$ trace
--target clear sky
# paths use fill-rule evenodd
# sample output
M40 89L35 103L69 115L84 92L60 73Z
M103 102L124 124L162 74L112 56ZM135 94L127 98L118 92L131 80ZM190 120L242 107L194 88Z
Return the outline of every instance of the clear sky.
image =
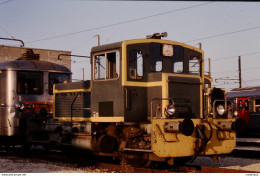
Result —
M199 48L198 43L202 43L202 48L205 54L205 70L208 71L208 63L207 58L211 58L211 70L215 86L229 89L238 87L238 81L219 81L215 82L215 78L221 78L238 79L238 56L241 54L243 87L252 86L260 86L260 6L260 2L227 2L197 1L193 2L171 1L101 1L73 0L0 0L0 37L14 37L24 41L26 47L49 49L65 50L72 51L73 54L90 56L90 49L97 44L95 34L101 35L101 44L105 44L129 39L144 38L149 34L157 32L168 32L167 40L172 40L189 44ZM74 79L82 79L82 68L85 68L85 79L90 74L88 65L89 61L83 58L72 58L72 70ZM0 44L12 44L1 40Z

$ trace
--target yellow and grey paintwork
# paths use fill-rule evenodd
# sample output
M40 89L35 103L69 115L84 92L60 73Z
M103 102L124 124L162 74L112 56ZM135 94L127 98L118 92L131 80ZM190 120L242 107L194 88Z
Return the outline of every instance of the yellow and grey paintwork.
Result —
M151 39L140 39L136 40L123 41L121 44L121 54L120 63L122 86L141 87L162 87L162 98L169 98L168 85L168 76L191 78L197 78L201 81L200 88L200 117L197 119L192 119L195 126L202 123L207 127L205 131L206 137L210 133L209 127L207 123L203 123L203 105L202 107L203 102L204 78L211 81L213 80L209 77L204 75L204 55L203 51L197 48L184 44L177 42L165 40ZM147 82L127 81L127 46L132 44L145 43L153 43L151 42L165 44L178 45L194 50L202 54L201 63L201 68L202 72L201 75L178 74L172 73L161 73L162 77L161 81ZM167 119L164 114L161 119L157 119L152 117L146 117L151 120L152 128L152 134L151 138L152 142L152 152L159 157L165 157L163 158L173 157L177 157L192 156L196 155L195 149L196 147L196 140L197 140L195 132L190 136L186 136L178 132L174 133L167 133L162 130L165 122L174 121L178 122L184 119ZM220 154L229 153L233 150L236 144L236 135L234 131L221 131L215 126L219 121L223 121L234 122L234 119L209 119L209 121L212 125L213 131L213 135L211 139L206 146L205 155L216 155ZM78 121L101 122L119 122L124 123L124 117L99 117L97 113L96 115L89 118L78 117L73 119ZM88 89L59 91L54 89L54 93L73 92L91 92L91 88ZM64 121L69 121L72 119L69 117L60 117L59 120ZM162 106L163 108L167 106L166 101L162 101Z

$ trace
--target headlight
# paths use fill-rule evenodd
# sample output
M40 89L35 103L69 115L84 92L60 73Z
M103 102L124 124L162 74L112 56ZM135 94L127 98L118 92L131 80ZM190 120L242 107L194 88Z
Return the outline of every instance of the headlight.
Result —
M172 117L174 115L175 111L176 110L174 105L172 103L171 105L167 105L165 108L165 115L168 117Z
M25 108L25 104L23 103L19 103L18 107L20 110L24 110Z
M17 111L19 112L23 112L25 109L26 105L24 103L20 102L20 103L15 105Z
M225 109L223 105L218 105L217 108L217 112L219 115L223 115L225 111Z

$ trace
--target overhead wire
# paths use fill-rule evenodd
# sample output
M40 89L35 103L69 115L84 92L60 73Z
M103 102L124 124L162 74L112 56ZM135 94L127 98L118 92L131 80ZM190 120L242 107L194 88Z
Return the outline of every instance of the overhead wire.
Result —
M1 2L0 5L2 5L10 2L14 0L6 0L8 1Z
M235 83L228 83L218 84L214 85L215 87L220 86L227 85L231 85L238 84L238 82L233 82Z
M0 25L0 28L12 38L15 39L11 34Z
M247 56L251 55L260 54L260 52L258 51L254 52L248 53L245 54L241 54L236 56L225 57L223 58L211 59L211 61L220 61L230 59L237 58L239 56ZM217 37L221 36L228 35L240 32L242 32L255 29L259 29L260 27L260 26L255 27L251 28L235 31L231 32L217 35L208 37L202 38L202 40L205 39ZM238 72L238 70L235 70L231 71L210 73L214 75L216 74L225 73L231 73ZM244 72L245 71L249 71L257 69L260 69L255 67L253 68L249 68L241 70ZM238 84L238 82L233 82L235 83L230 83L220 84L216 85L216 86L232 84ZM245 83L249 81L245 81L242 79L245 85L248 87L249 86ZM191 40L194 41L199 40L201 39L197 39L195 40ZM190 40L189 42L191 42ZM255 81L254 79L253 81Z
M101 29L114 26L132 22L141 20L154 17L163 15L188 9L205 5L212 3L214 2L208 2L201 4L192 6L179 9L166 12L148 16L135 19L117 23L112 24L98 27L84 30L70 33L65 34L56 36L50 37L45 38L32 41L28 41L27 43L31 43L40 41L58 38L77 34L94 30ZM187 41L183 43L187 43L195 41L208 39L223 36L238 33L251 30L258 29L260 28L260 26L256 26L256 27L239 30L226 33L219 34L211 36L201 38L188 41ZM238 56L232 56L230 57L223 58L217 59L212 59L212 61L217 61L229 59L237 57ZM239 56L245 56L250 55L259 54L260 52L254 52L252 53L242 54ZM0 28L11 37L14 38L13 36L0 25ZM1 2L0 5L6 4L7 3L12 1L14 0L6 0L8 1ZM229 71L227 72L223 72L211 73L213 74L222 73L235 72L237 71ZM76 63L85 62L90 62L88 61L70 61ZM260 79L255 79L253 80L245 81L243 80L244 83L257 80L260 80ZM241 71L250 70L248 69L253 70L249 68ZM92 36L89 40L93 38ZM74 51L77 47L73 49ZM259 68L255 68L253 69L257 69ZM237 83L233 83L231 84L235 84Z
M0 25L0 28L13 39L15 39L15 37L12 37L14 36L10 34L5 28ZM7 0L3 2L0 2L0 5L3 5L12 1L14 0Z
M193 8L198 7L205 5L207 5L214 2L213 0L212 2L208 2L196 5L191 6L178 9L169 11L167 12L160 13L153 15L143 17L134 19L121 22L111 24L97 27L83 30L69 33L60 35L52 36L53 37L48 37L31 41L27 41L26 43L32 43L42 41L58 38L68 36L77 34L91 31L105 28L115 26L132 22L146 19L163 15L176 12Z
M41 41L58 38L77 34L94 30L101 29L114 26L123 24L136 21L154 17L171 13L192 8L201 6L209 4L214 2L208 2L201 4L192 6L179 9L166 12L148 16L135 19L117 23L112 24L98 27L75 32L65 34L61 35L53 36L54 37L49 37L32 41L28 41L27 43L31 43ZM251 30L258 29L260 28L260 26L256 26L256 27L249 28L225 33L215 35L201 38L188 41L187 41L183 43L187 43L195 41L208 39L223 36L237 33ZM229 59L236 57L238 56L231 56L233 57L229 57L217 59L213 59L212 61L217 61ZM244 56L248 55L259 54L260 52L254 52L252 53L242 54L239 56ZM87 61L71 61L75 63L78 62L89 62ZM13 36L11 35L5 30L0 26L1 28L13 38ZM2 3L0 3L0 5L8 2L13 0L9 0ZM228 71L231 72L237 72L235 71ZM92 38L93 38L92 36L89 40ZM215 74L217 73L213 73L211 74ZM72 49L75 50L76 48ZM224 73L223 71L222 73Z
M237 58L239 56L247 56L251 55L260 54L260 51L256 51L256 52L247 53L245 54L241 54L236 56L232 56L221 58L211 59L211 61L218 61L230 59Z
M234 70L230 71L223 71L225 72L221 71L217 72L213 72L210 74L214 74L225 73L229 73L238 72L238 70ZM260 68L258 67L249 67L251 68L242 69L241 71L245 72L244 71L258 70Z
M245 82L243 78L241 78L244 83L246 86L247 87L249 86L246 84L246 80Z
M184 10L209 4L215 2L213 1L214 2L209 2L197 5L187 7L179 9L166 12L148 16L135 19L117 23L112 24L98 27L84 30L70 33L45 38L31 41L26 42L29 43L30 43L42 41L52 39L68 36L90 31L94 30L101 29L114 26L123 24L136 21L154 17L167 14L170 13L177 12L183 10ZM193 41L202 40L218 37L232 34L242 32L251 30L258 29L260 28L260 26L256 26L256 27L249 28L225 33L215 35L201 38L188 41L187 41L183 43L188 43ZM229 59L236 57L238 56L231 56L231 57L216 59L212 59L212 61L217 61ZM242 56L251 55L255 54L259 54L260 52L252 52L254 53L243 54L239 56Z
M233 71L229 71L221 72L223 71L217 72L213 72L210 74L214 74L225 73L231 73L239 71L237 70L231 70Z
M251 79L253 80L248 80L244 82L249 82L260 81L260 79Z
M238 33L251 30L258 29L260 28L260 26L256 26L256 27L249 28L235 31L230 32L226 33L219 34L211 36L201 38L188 41L182 43L189 43L195 41L208 39L218 37L232 34L237 33Z
M221 72L223 71L210 73L213 75L220 75L221 73L225 74L226 73L234 73L239 71L237 70L231 70L233 71L229 71ZM249 67L251 68L246 68L241 70L243 74L243 72L246 72L254 70L258 70L260 68L258 67ZM259 54L260 52L250 52L252 53L242 54L240 56L245 56L250 55ZM220 58L223 60L232 58L237 57L239 56L233 56L231 57ZM245 83L248 82L248 81L246 81L242 79L242 80L247 87L249 86ZM257 80L258 79L254 79L253 81ZM227 85L225 84L219 84L222 85ZM249 80L250 83L252 81L250 80ZM236 83L231 83L233 84L237 83L235 82ZM214 60L217 61L219 60ZM233 77L235 77L234 75ZM231 84L230 82L229 84Z
M247 83L250 82L259 82L260 80L259 78L250 80L246 80L246 81L242 78L243 83L248 87ZM217 84L214 86L228 85L237 84L240 82L233 82L231 83L229 82L221 84Z
M80 46L81 48L81 45L85 44L91 41L91 39L95 37L96 36L93 36L89 38L83 42L72 49L71 51L73 51L79 48Z

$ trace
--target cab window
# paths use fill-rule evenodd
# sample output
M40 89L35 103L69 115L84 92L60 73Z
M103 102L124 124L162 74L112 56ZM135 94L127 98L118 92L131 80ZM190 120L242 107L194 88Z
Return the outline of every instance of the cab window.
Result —
M131 50L129 54L130 54L128 62L129 66L128 71L130 79L142 79L143 77L143 57L144 53L140 50Z
M197 57L192 57L194 56L190 57L189 62L189 73L198 74L200 73L200 59Z
M109 52L100 54L94 56L94 79L97 80L98 80L117 79L119 76L119 52L117 51L113 52Z
M175 59L174 61L173 59L172 66L172 72L175 73L183 73L183 63L182 59Z
M176 45L174 45L174 49L173 47L174 53L172 59L172 71L173 73L177 73L179 74L183 73L184 67L184 54L183 47Z
M111 53L107 53L107 57L106 72L107 72L106 75L106 79L113 79L118 78L119 72L119 54L118 52L115 52Z
M162 70L162 61L161 48L161 44L155 43L151 43L150 46L150 70L154 72L161 72Z
M38 72L22 71L18 71L17 74L17 93L20 94L43 94L43 74L42 72Z

